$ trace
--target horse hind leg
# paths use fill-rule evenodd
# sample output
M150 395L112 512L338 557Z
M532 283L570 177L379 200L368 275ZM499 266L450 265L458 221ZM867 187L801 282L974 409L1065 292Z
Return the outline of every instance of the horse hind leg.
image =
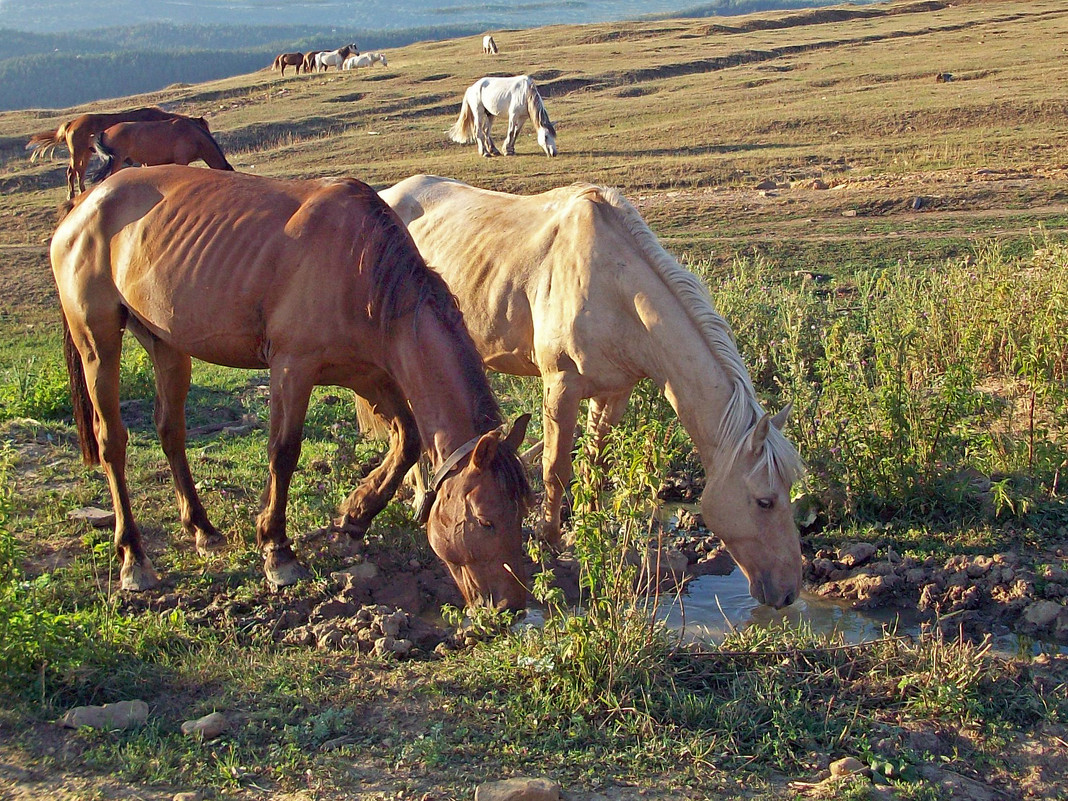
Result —
M111 493L115 518L114 549L120 562L120 586L122 590L141 591L150 589L159 583L159 577L144 550L141 533L134 520L125 472L128 435L122 422L119 401L120 365L124 321L119 308L71 326L74 342L80 354L85 377L85 387L94 408L94 427L100 453L100 459Z
M191 358L156 337L132 320L129 328L149 353L154 369L157 392L154 419L161 445L170 467L181 521L184 529L194 540L197 552L202 555L206 555L226 545L225 539L210 521L196 491L186 454L186 433L185 404L191 380Z

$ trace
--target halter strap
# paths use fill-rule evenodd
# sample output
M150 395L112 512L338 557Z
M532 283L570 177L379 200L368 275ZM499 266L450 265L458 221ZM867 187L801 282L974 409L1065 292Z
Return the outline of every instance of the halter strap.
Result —
M436 499L437 492L444 480L460 462L472 452L483 435L479 434L454 450L434 473L430 486L425 493L416 513L416 518L420 524L425 524L429 518L431 509Z
M436 493L443 481L462 459L472 452L483 435L480 434L471 439L453 451L450 455L435 472L430 487L431 491Z

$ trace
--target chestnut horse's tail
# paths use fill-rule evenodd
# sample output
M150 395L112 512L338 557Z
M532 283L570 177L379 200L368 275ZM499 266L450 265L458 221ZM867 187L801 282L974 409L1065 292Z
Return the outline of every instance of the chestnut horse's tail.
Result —
M58 128L54 130L41 132L31 135L25 148L33 151L30 156L31 164L45 157L49 157L58 145L65 144L65 136L66 122Z
M475 129L475 118L472 104L468 102L468 97L466 93L465 95L459 117L448 132L449 138L453 141L462 144L466 144L475 141L476 132Z
M83 366L80 354L74 344L66 314L61 311L64 335L64 352L67 366L74 420L78 431L83 460L86 465L95 465L100 463L99 447L94 428L95 411L88 390Z
M102 166L92 175L92 182L97 183L103 180L111 174L116 158L116 153L106 144L103 132L93 139L93 147L97 154L104 162Z

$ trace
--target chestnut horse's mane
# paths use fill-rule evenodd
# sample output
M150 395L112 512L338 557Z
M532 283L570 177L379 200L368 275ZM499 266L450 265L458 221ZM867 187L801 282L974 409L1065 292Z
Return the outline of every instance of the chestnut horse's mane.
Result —
M365 243L362 253L378 253L377 259L371 267L373 289L369 309L380 321L384 333L388 332L395 320L411 313L416 317L423 307L428 307L454 342L465 381L471 388L475 399L472 418L476 432L485 433L499 426L502 421L501 412L493 394L478 350L468 331L455 298L442 277L427 267L406 228L389 206L376 195L367 205L368 226L361 234ZM496 458L497 474L514 497L529 500L531 493L524 469L514 449L502 440L498 448L507 458Z
M693 273L683 267L661 244L635 208L615 189L585 184L575 184L576 197L584 193L601 200L616 211L648 262L664 284L676 297L699 332L730 381L732 392L719 427L721 456L716 459L715 476L708 476L712 480L729 472L748 441L748 433L764 413L756 394L754 385L739 352L729 324L717 311L707 288ZM789 486L798 480L805 470L796 448L772 425L765 442L763 462L770 474L777 473Z

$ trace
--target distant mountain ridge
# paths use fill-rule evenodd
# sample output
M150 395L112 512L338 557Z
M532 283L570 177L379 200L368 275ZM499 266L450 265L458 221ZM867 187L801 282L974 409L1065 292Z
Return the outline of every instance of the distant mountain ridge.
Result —
M546 0L508 5L499 3L440 6L437 0L393 0L391 17L382 17L384 4L362 0L339 2L325 0L315 5L316 17L343 6L349 19L363 19L361 25L267 24L260 25L212 23L212 18L229 19L227 9L249 7L240 19L272 19L282 5L265 0L204 0L198 5L162 0L100 0L86 16L84 0L0 0L0 110L31 108L63 108L87 102L154 91L174 83L198 83L251 72L269 65L278 51L328 49L353 40L364 50L397 47L423 40L437 40L473 35L500 27L531 27L548 23L606 21L621 13L631 18L722 15L833 5L829 0L728 0L682 9L680 0L605 0L595 3L582 0ZM200 17L198 23L149 21L137 22L151 13L185 15L194 8ZM439 24L371 27L384 19L438 20ZM135 24L99 28L78 27L99 20L135 20ZM286 5L290 16L308 6ZM420 14L401 14L402 9L420 7ZM361 18L357 12L372 7L378 10ZM33 20L35 30L16 29ZM478 14L484 15L484 20L462 22ZM66 23L68 30L49 29ZM494 27L492 20L509 20Z

